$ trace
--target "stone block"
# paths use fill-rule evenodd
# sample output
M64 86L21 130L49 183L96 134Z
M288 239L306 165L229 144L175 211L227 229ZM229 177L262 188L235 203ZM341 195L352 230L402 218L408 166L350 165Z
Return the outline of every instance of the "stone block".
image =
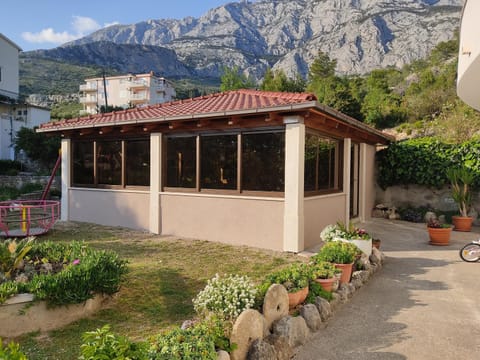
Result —
M310 330L314 332L318 331L321 325L322 321L321 317L317 308L314 304L306 304L300 308L300 315L304 318L307 325Z
M273 333L287 338L288 344L292 347L296 347L305 344L309 335L309 331L306 323L303 317L296 317L288 316L281 319L273 324Z
M274 284L270 286L265 295L262 311L265 319L266 327L269 331L271 329L271 325L276 321L288 315L289 308L289 304L288 293L284 286L278 284Z
M233 326L230 342L237 345L236 349L231 352L231 360L245 360L247 356L250 347L253 341L259 339L263 339L264 335L265 321L264 317L257 310L249 309L242 312L235 322Z

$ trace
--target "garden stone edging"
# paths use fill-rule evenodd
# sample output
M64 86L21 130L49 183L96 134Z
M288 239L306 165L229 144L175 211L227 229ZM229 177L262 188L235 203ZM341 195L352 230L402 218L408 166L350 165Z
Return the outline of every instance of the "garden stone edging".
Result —
M268 305L262 309L264 315L254 310L247 310L243 312L255 312L254 316L244 316L240 315L235 323L234 328L243 329L255 328L254 334L247 330L248 334L239 335L238 330L236 336L231 338L232 344L241 339L242 343L237 343L237 348L230 356L231 360L286 360L292 357L294 348L305 344L313 333L325 328L327 320L334 315L335 310L342 304L347 302L362 285L369 281L372 275L382 267L385 257L380 250L373 248L369 258L364 254L361 260L365 270L355 271L352 275L351 283L340 285L336 291L332 292L333 298L330 302L320 297L316 298L315 304L305 304L299 310L299 316L284 315L284 310L280 304L284 304L286 295L288 301L287 292L279 289L277 285L272 285L265 296ZM224 352L217 357L221 359L229 359ZM275 300L273 293L281 298ZM264 326L263 334L258 330ZM277 316L282 313L282 317Z
M13 338L30 332L39 331L48 331L60 328L80 319L91 315L101 309L110 298L108 295L98 294L85 302L78 304L73 304L55 307L48 307L45 301L34 301L33 295L29 294L18 294L0 305L0 337L7 338Z

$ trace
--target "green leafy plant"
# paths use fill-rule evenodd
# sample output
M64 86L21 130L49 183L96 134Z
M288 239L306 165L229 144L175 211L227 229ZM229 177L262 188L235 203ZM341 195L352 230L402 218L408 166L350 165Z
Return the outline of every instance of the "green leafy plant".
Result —
M329 262L325 261L321 261L315 258L315 262L311 265L312 267L312 271L315 278L325 279L329 279L335 277L335 275L341 273L341 270L335 267L335 265Z
M329 301L333 300L333 294L329 291L325 291L319 283L314 281L310 281L309 286L309 292L305 301L307 303L315 303L317 297L321 297Z
M447 176L450 181L451 185L452 192L452 196L458 206L459 211L462 217L467 217L470 208L472 203L472 196L470 188L474 180L474 173L464 166L463 167L453 168L449 168L447 171Z
M94 331L84 333L82 337L83 342L81 346L81 353L80 360L114 359L123 360L148 360L147 351L148 347L146 343L136 343L131 341L127 338L114 334L110 331L110 327L108 324Z
M435 218L430 218L427 223L427 227L434 228L449 228L452 226L449 224L440 222L439 220Z
M0 283L0 304L4 303L7 299L16 294L19 292L19 288L20 284L18 282L10 281L5 281L7 282Z
M356 256L359 250L354 244L342 241L332 241L325 244L316 255L312 256L312 261L316 262L323 261L340 264L346 264L353 263Z
M229 337L225 330L225 322L219 318L213 317L196 324L192 327L187 329L176 328L154 338L149 351L149 359L154 360L199 360L197 359L213 360L217 360L217 349L221 349L230 351L234 348L230 346Z
M20 345L14 342L10 342L7 346L4 346L1 337L0 340L0 359L3 360L27 360L27 358L25 354L20 350Z
M266 279L262 287L268 289L268 286L272 284L281 284L286 288L288 292L292 293L300 290L308 286L310 280L314 280L315 276L312 271L312 267L308 264L304 263L293 263L285 268L277 271L273 273L266 276Z
M241 312L249 308L254 304L256 289L249 277L237 275L230 275L221 277L217 274L213 278L208 281L205 287L193 300L195 310L200 314L205 314L211 312L227 319L234 319L239 316Z
M0 271L4 273L7 279L10 279L15 271L19 269L23 264L24 258L31 249L34 240L33 236L28 238L18 241L15 239L10 239L0 243Z

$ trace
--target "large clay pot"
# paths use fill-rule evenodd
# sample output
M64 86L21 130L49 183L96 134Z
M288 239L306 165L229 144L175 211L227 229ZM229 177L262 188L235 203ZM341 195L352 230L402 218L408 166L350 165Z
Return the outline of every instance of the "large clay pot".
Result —
M308 286L296 292L290 293L288 293L289 303L289 308L292 309L296 307L298 305L304 302L308 295L309 290Z
M342 273L340 279L340 283L342 284L351 282L350 281L353 269L353 263L349 263L351 264L335 264L335 268L336 267L342 270Z
M452 222L454 226L454 230L457 231L470 232L472 227L473 218L472 217L452 216Z
M451 227L447 228L434 228L428 227L429 236L430 240L430 244L440 246L444 246L449 245L449 242L451 234L452 229Z
M331 292L333 288L333 284L335 283L336 279L334 276L333 278L323 279L319 278L315 279L316 282L320 284L325 291Z

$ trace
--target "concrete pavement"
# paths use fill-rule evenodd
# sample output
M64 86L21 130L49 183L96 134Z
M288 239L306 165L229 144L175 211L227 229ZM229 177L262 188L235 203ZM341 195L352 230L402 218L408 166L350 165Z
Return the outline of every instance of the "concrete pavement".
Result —
M416 360L476 360L480 359L480 263L465 263L458 256L459 249L470 240L480 237L480 229L476 228L470 233L452 232L452 238L449 246L440 247L428 245L428 234L424 224L375 219L361 225L375 237L382 240L381 249L387 257L383 268L374 275L369 282L356 292L351 300L336 310L334 317L329 320L325 328L314 334L305 345L297 349L294 360L360 360L364 359L395 360L411 359Z

